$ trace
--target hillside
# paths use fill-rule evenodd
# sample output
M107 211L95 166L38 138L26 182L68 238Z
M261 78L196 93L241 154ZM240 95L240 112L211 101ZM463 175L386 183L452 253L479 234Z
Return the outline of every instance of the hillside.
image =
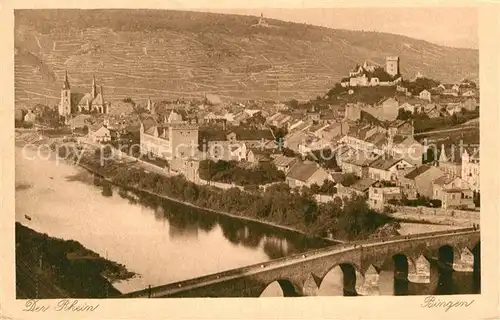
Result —
M358 62L368 61L383 64L386 55L400 55L401 69L403 76L412 77L419 71L426 76L447 82L468 78L478 81L479 58L477 50L449 48L402 36L384 33L338 30L268 19L269 27L256 27L257 17L194 12L155 10L15 10L15 64L16 106L27 106L39 103L56 104L59 98L62 79L67 68L72 87L81 92L88 91L94 72L99 86L103 84L106 97L115 101L130 97L141 104L149 95L154 99L186 97L202 97L204 93L215 93L227 98L256 99L309 99L324 94Z

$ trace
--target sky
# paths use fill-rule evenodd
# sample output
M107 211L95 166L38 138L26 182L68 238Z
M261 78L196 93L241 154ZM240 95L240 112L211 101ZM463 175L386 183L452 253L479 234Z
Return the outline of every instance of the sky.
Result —
M224 8L212 9L195 9L199 11L251 15L259 16L262 12L265 17L294 22L304 23L332 28L358 30L386 32L403 35L447 46L478 49L478 26L477 9L472 7L420 7L410 8L406 7L376 8L353 8L286 8L282 9L260 8L253 9L245 8L228 9Z

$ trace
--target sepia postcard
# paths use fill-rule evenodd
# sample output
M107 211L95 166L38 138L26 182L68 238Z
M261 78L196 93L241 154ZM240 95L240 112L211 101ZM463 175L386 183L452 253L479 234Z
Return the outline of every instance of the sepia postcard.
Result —
M495 319L499 317L498 274L498 201L500 50L500 5L483 2L383 2L285 1L197 1L175 2L101 0L83 3L56 1L8 1L0 7L2 20L1 159L1 268L0 319L420 319Z

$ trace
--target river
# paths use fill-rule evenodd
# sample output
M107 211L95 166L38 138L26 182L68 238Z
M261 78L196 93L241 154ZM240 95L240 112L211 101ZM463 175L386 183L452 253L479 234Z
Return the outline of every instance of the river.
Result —
M324 241L310 239L298 234L263 225L196 209L177 203L150 197L146 199L137 197L115 187L103 186L93 174L79 167L62 162L56 162L54 158L35 156L32 151L22 152L20 147L16 147L16 220L30 228L53 237L77 241L87 248L124 266L138 275L128 280L114 282L113 286L123 293L196 277L262 262L327 245ZM478 291L472 280L472 273L455 272L434 293L474 293ZM397 283L398 291L408 295L429 294L429 290L419 285L408 287L408 283ZM326 277L320 291L330 291L329 287L337 287L342 280L337 277ZM267 288L263 295L274 296L283 294L278 284L274 283ZM26 220L25 215L30 216L31 220Z
M301 235L258 224L199 210L165 200L139 202L131 200L114 187L108 195L103 191L103 187L95 184L94 175L79 167L62 162L57 163L53 158L45 159L45 154L31 161L35 154L31 151L25 152L25 156L20 148L16 146L16 220L34 230L58 238L75 240L104 257L124 265L139 275L128 280L112 283L122 293L143 289L149 285L156 286L262 262L326 245L323 241L307 239ZM26 220L25 215L30 217L31 221Z

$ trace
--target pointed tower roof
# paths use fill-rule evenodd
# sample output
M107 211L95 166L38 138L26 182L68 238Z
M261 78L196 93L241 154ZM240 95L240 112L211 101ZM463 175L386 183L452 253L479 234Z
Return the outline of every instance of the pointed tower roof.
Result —
M147 110L151 111L152 107L152 102L150 97L148 97L147 105L146 109L147 107Z
M63 89L68 90L70 89L70 87L68 79L68 74L66 69L65 74L65 76L63 85Z
M440 163L447 162L448 162L448 159L446 155L445 150L444 144L442 144L439 160Z

